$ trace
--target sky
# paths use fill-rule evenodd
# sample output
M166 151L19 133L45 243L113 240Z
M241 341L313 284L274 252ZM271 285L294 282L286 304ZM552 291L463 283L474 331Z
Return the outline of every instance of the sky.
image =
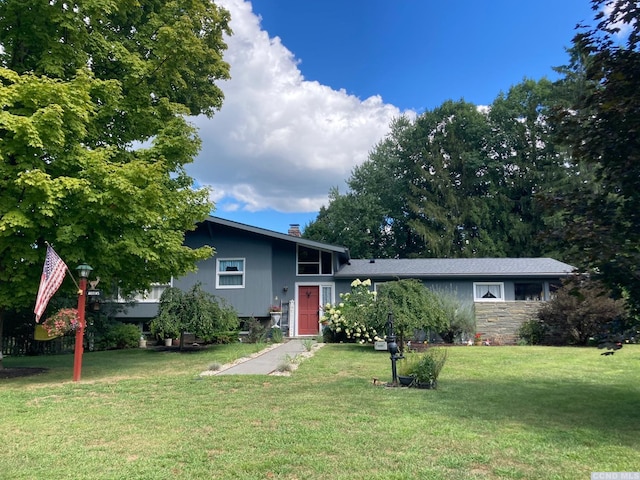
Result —
M425 0L215 0L230 12L233 35L225 38L228 46L223 58L230 64L231 79L218 83L226 96L222 108L211 118L193 117L203 143L201 152L187 170L199 185L210 187L216 207L213 215L286 234L290 224L299 224L302 229L316 218L321 206L327 206L329 189L336 187L345 194L350 174L388 133L391 122L400 115L414 117L449 100L463 100L484 106L524 79L558 78L552 68L568 63L567 52L578 23L590 23L593 17L589 0L459 0L452 2Z

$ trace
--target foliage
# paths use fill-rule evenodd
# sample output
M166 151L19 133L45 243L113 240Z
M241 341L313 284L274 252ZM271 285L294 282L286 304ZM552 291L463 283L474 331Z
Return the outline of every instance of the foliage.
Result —
M270 330L271 334L271 339L273 343L282 343L284 338L283 333L281 329L277 327L273 328L273 326Z
M637 267L640 263L640 165L637 158L640 151L640 137L636 134L640 129L640 91L637 87L640 82L640 52L639 48L640 28L640 7L637 2L628 0L609 2L605 0L592 0L592 8L597 12L595 26L581 28L574 38L574 60L566 71L566 76L582 76L581 88L569 104L558 106L554 119L558 137L572 153L573 160L583 174L580 182L550 198L551 207L558 212L559 219L554 230L555 235L571 247L572 261L586 272L601 279L619 297L627 295L630 308L640 314L640 278Z
M141 334L140 330L136 325L117 322L112 326L110 334L114 346L119 349L130 348L134 348L138 347Z
M315 344L316 343L315 340L309 339L305 339L302 341L303 345L303 346L307 352L310 352Z
M55 337L63 335L72 330L75 330L80 324L79 312L75 308L64 308L59 310L51 316L45 319L42 325L50 337Z
M168 287L161 295L158 314L150 323L151 333L162 338L175 338L184 332L189 332L206 341L212 341L218 332L227 332L238 328L239 322L236 312L222 300L203 290L199 283L193 286L189 291L184 292L175 287Z
M404 353L404 358L398 362L398 375L403 376L414 377L414 383L435 387L438 378L446 362L447 356L447 349L439 347L431 347L421 352L409 351Z
M525 80L500 96L486 110L465 101L448 101L435 109L426 111L412 121L404 117L394 120L387 137L374 148L367 161L355 168L348 182L350 190L341 196L336 188L331 190L329 206L321 210L317 219L305 228L305 238L347 245L355 256L385 258L507 256L537 256L555 249L555 245L534 241L550 221L553 213L544 210L536 194L553 189L572 172L567 168L566 152L558 150L552 141L547 113L561 91L546 80Z
M542 343L545 336L545 326L539 320L531 319L522 323L518 331L518 336L524 345L537 345Z
M564 282L562 287L555 292L554 298L544 304L538 312L538 318L545 328L545 343L565 345L566 344L587 345L591 338L595 338L608 332L613 322L626 314L624 301L611 299L610 291L599 282L587 278L575 277Z
M150 330L153 335L161 339L176 338L180 335L183 313L183 308L185 303L184 294L180 289L173 287L169 287L164 290L161 296L158 311L158 315L151 320L150 325Z
M475 333L476 325L474 309L473 304L467 303L463 304L458 297L455 292L450 292L442 291L437 293L438 298L446 318L446 323L438 333L446 343L453 343L457 340L463 340L463 337L470 337Z
M376 316L376 293L370 290L371 282L368 278L363 281L356 279L351 284L351 292L340 294L341 301L336 305L328 304L324 306L321 322L325 327L324 333L331 332L330 341L336 342L343 341L348 342L371 343L379 339L380 323Z
M441 331L447 324L446 313L442 306L437 294L425 287L419 279L403 279L398 281L387 282L379 286L376 307L378 321L386 320L388 312L393 313L394 323L394 329L398 339L399 348L403 350L404 342L410 338L416 330L430 330Z
M107 291L119 288L125 293L146 289L150 283L191 272L198 261L212 256L211 247L192 249L184 245L184 234L209 213L212 206L207 189L195 189L185 169L201 146L194 127L187 122L187 115L211 114L222 105L223 96L217 82L229 77L229 65L222 61L223 33L229 33L229 13L208 0L172 1L166 0L60 2L28 0L4 0L0 7L0 222L0 323L5 310L32 304L37 290L47 240L70 267L85 262L91 265Z
M266 340L268 334L267 327L261 322L257 318L251 317L248 322L246 326L248 331L245 341L252 344L264 343Z

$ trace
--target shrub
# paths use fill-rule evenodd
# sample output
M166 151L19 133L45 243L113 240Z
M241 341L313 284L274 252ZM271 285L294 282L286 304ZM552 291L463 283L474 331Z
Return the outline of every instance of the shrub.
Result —
M414 377L416 383L435 387L439 376L446 362L447 356L447 351L445 348L433 347L421 352L410 351L405 354L403 359L398 362L398 375L404 376Z
M202 289L200 284L196 284L189 291L184 292L174 287L166 288L161 297L158 314L150 323L151 333L161 338L175 338L184 332L190 332L208 342L213 340L220 333L238 330L239 320L234 309L226 303L224 299L218 298Z
M266 340L268 332L265 326L257 319L252 317L249 320L246 325L248 330L248 334L246 338L246 343L264 343Z
M351 283L351 292L340 294L341 301L337 305L325 304L321 321L326 327L323 333L327 342L346 342L371 343L378 339L378 324L375 313L375 305L376 293L369 290L371 284L370 280L361 281L357 279Z
M272 326L271 331L271 338L272 342L277 343L282 343L283 341L283 333L281 329L277 327L273 328Z
M397 336L399 348L403 351L404 341L418 330L426 331L432 329L436 331L442 330L447 323L446 314L440 303L437 294L425 287L421 281L416 279L404 279L385 283L380 286L376 306L376 320L379 325L387 321L388 313L393 312L395 332Z
M445 343L453 343L456 341L462 341L464 338L473 336L476 330L476 324L473 304L463 304L454 292L438 292L437 296L445 315L446 323L438 332L438 333Z
M537 345L542 343L546 332L545 326L538 319L531 319L523 322L518 331L518 336L521 341L517 342L520 344L529 345Z
M606 335L615 321L625 315L625 305L623 300L615 300L610 296L610 292L600 282L577 276L564 282L562 287L557 290L554 298L541 307L538 313L538 320L543 323L546 330L545 343L587 345L591 338Z
M120 323L114 327L114 335L116 347L120 349L129 348L137 348L139 345L139 341L141 336L141 332L137 325Z

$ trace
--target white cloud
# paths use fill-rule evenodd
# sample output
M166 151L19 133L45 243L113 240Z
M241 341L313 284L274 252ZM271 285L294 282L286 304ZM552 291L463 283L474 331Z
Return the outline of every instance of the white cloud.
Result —
M635 23L634 19L632 23L626 23L620 14L618 14L617 18L613 19L616 21L610 26L620 29L616 36L622 40L626 40L633 27L633 23ZM610 0L609 2L605 3L602 9L605 17L610 17L613 13L614 9L621 0Z
M221 84L226 97L222 109L211 119L200 117L194 119L203 142L203 151L187 171L201 184L213 186L213 198L227 209L257 211L270 208L282 212L315 212L326 202L329 187L342 186L354 167L366 159L369 152L387 133L392 119L402 113L393 105L385 104L378 95L362 100L341 90L337 91L316 82L304 80L295 57L277 37L271 38L260 27L260 20L251 10L251 4L241 0L220 0L220 4L231 12L233 36L227 38L228 48L224 58L231 66L232 79Z

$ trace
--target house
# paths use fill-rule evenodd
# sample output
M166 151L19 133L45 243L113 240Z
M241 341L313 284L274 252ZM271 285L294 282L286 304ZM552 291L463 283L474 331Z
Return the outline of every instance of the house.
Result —
M295 225L287 235L215 217L209 217L192 232L187 233L185 243L193 248L210 244L216 251L213 257L198 264L197 272L172 280L170 285L186 290L199 282L206 291L223 298L236 309L241 318L269 318L269 305L278 304L283 306L282 326L292 336L317 335L321 305L335 303L341 293L350 291L351 282L357 278L372 280L373 284L403 278L419 278L429 288L456 293L461 300L474 303L479 331L493 338L503 336L505 341L512 341L520 323L530 317L544 300L549 300L560 282L574 270L570 265L548 258L417 259L351 259L347 248L301 238ZM145 324L156 315L161 292L168 285L157 285L118 316Z

